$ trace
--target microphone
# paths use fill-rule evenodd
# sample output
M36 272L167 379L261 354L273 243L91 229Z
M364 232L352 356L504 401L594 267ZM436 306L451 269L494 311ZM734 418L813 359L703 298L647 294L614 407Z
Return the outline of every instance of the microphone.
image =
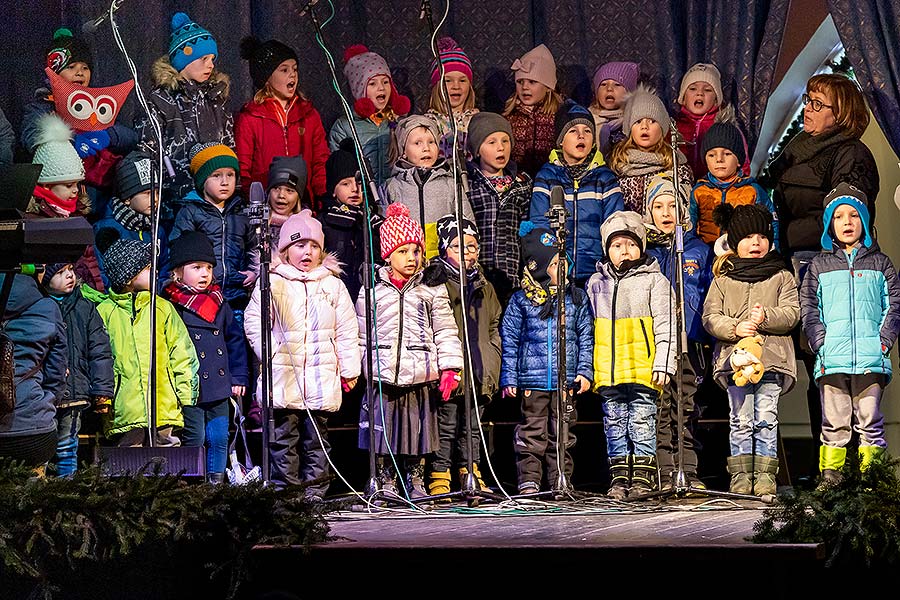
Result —
M312 8L314 6L318 3L318 0L311 0L300 10L299 15L301 17L305 16Z
M86 21L81 28L83 33L89 35L95 33L109 18L109 11L107 10L97 18L92 20ZM124 0L115 0L111 7L112 12L117 11Z
M549 209L545 214L554 229L561 229L565 227L565 223L568 213L565 207L565 195L564 188L559 185L554 185L550 191L550 204Z
M251 183L249 194L249 199L248 216L251 225L259 226L265 223L268 218L268 204L266 200L266 194L261 182L257 181Z
M550 204L551 208L564 208L565 201L564 196L564 188L560 185L555 185L551 188L550 195Z

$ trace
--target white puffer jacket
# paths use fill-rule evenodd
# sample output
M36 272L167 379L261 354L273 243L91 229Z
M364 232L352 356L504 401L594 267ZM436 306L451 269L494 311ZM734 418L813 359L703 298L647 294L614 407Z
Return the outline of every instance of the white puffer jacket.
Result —
M373 360L374 380L401 386L410 386L439 380L443 370L461 370L463 366L461 342L445 285L427 286L422 283L423 272L416 273L400 291L389 281L389 267L381 267L376 273L374 287L375 317L373 321L374 355ZM361 292L356 305L360 333L359 341L364 359L366 348L366 323L365 294Z
M329 254L320 266L307 272L300 271L286 262L273 266L270 274L272 327L272 385L273 407L280 408L320 410L334 412L340 408L342 397L340 377L352 378L360 376L361 360L358 342L359 334L352 300L344 284L338 277L341 271L336 258ZM245 332L257 357L261 356L260 292L257 284L244 315Z

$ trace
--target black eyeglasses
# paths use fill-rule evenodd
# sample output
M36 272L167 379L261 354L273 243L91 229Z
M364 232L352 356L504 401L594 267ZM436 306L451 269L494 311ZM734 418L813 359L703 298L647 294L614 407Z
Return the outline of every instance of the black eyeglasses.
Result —
M479 252L479 246L474 244L468 244L463 247L466 254L475 254ZM451 244L448 248L458 254L460 249L459 244Z
M819 100L810 98L809 94L803 94L801 99L804 106L811 103L812 109L816 112L820 112L824 108L833 109L833 106L825 104Z

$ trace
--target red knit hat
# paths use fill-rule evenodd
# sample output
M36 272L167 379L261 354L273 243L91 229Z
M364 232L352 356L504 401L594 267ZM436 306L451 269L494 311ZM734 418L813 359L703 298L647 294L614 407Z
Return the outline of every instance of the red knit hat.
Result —
M380 229L381 257L385 260L399 247L411 243L418 244L424 251L424 232L420 224L410 217L410 211L407 206L396 201L388 206L386 212L387 216Z

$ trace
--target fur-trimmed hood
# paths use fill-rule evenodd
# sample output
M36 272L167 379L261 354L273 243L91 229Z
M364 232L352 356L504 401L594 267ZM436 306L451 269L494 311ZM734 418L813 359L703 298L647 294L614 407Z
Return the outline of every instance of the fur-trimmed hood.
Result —
M151 65L151 78L155 86L164 87L171 91L175 91L182 88L186 82L172 65L167 55L159 58ZM230 90L230 77L226 74L215 69L213 69L209 79L202 84L197 84L203 86L221 86L224 97L227 98Z

